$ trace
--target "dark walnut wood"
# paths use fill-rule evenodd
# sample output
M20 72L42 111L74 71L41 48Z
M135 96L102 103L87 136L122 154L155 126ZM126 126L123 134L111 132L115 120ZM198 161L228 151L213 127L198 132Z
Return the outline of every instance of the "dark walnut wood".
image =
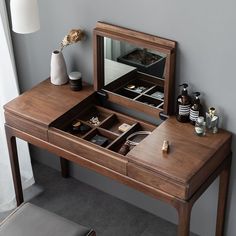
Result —
M94 90L105 90L108 96L108 100L112 102L117 103L138 111L143 112L152 116L157 117L160 112L170 115L173 114L174 94L174 85L175 87L174 79L176 48L176 42L172 40L162 38L157 36L144 33L118 26L102 22L98 22L93 32L94 46ZM104 86L105 82L104 49L104 39L105 37L127 43L147 50L151 50L154 52L158 52L165 55L165 62L164 73L162 78L147 75L146 73L141 73L136 70L130 72L113 83L113 86ZM124 87L124 83L120 82L125 80L127 84L130 81L134 82L142 75L144 81L150 81L150 87L161 86L161 89L164 93L163 103L159 106L158 99L149 96L146 92L142 94L144 96L131 96L119 93L120 88ZM154 104L154 106L145 104L148 102L150 104Z
M62 177L69 177L69 161L108 177L173 206L178 211L178 236L189 236L189 231L192 207L201 195L218 176L220 177L217 214L216 236L224 235L224 226L231 162L231 134L221 128L217 134L208 134L204 137L199 137L194 134L194 127L189 124L178 123L174 117L170 117L158 127L147 122L114 110L107 105L107 101L157 117L160 112L170 115L173 111L174 77L176 42L158 37L105 23L99 22L94 30L94 87L84 84L82 91L76 92L71 90L68 84L60 86L52 85L48 79L21 95L4 106L6 123L5 127L17 203L19 205L24 201L23 196L16 142L16 137L55 154L60 158ZM104 87L104 37L120 40L160 52L166 55L164 78L158 78L132 70ZM126 156L119 151L126 142L127 137L137 131L146 131L151 132L138 145L129 150ZM129 83L134 83L139 86L147 86L147 91L137 94L124 88ZM163 140L168 140L170 145L168 153L162 153ZM151 94L156 91L164 93L164 98L158 99L153 98ZM124 123L128 123L128 130L120 132L119 127ZM93 142L102 137L103 142L98 145ZM92 121L94 116L100 121L94 125ZM146 102L153 103L155 107L145 104ZM79 132L75 124L79 125Z
M18 205L23 201L23 197L15 137L19 138L39 147L47 150L59 156L61 161L62 169L62 175L66 178L69 174L67 161L71 161L124 184L171 205L176 208L179 216L178 235L183 236L189 235L189 230L191 211L193 204L216 178L220 175L220 183L217 218L216 235L223 235L224 229L224 222L231 162L231 133L221 129L218 134L208 134L204 137L195 136L193 125L178 123L174 117L169 118L157 127L149 123L104 107L91 86L85 85L82 91L74 92L70 90L69 85L55 86L46 80L4 106L6 121L5 127L7 138L17 202ZM130 133L140 130L153 131L125 156L117 152ZM70 132L71 124L75 119L92 127L86 134L76 135ZM109 141L104 148L89 141L95 134L103 134ZM97 128L88 123L88 119L97 112L101 121ZM130 129L123 134L119 133L118 128L124 121L130 124ZM168 140L171 145L167 154L160 151L164 140Z
M40 125L44 127L48 127L50 123L69 110L76 105L81 101L90 95L94 92L91 85L84 84L83 89L83 93L79 93L71 90L68 85L57 86L50 83L50 80L45 80L33 89L26 92L22 95L5 105L5 110L8 111L17 116L22 117L27 121L33 122Z

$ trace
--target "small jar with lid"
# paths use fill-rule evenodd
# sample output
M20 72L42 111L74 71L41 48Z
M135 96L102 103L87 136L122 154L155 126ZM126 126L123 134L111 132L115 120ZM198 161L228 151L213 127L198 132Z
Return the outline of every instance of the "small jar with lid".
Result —
M69 81L71 89L71 90L76 91L78 91L82 89L82 77L81 72L75 71L74 71L70 73L69 76Z
M199 116L196 121L195 126L195 131L198 136L205 136L206 132L206 121L205 123L204 118L203 116Z

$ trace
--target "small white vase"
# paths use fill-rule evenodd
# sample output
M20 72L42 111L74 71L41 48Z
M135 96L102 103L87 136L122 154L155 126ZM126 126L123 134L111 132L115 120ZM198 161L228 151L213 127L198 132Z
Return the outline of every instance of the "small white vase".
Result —
M60 51L57 50L53 52L51 56L51 60L50 77L51 83L55 85L60 85L64 84L68 82L68 78L66 64L64 58L64 57L61 51Z

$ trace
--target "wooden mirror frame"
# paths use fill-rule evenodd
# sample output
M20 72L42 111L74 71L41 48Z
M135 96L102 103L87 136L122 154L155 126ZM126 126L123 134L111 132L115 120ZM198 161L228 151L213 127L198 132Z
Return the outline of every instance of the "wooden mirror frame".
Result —
M94 87L95 91L103 89L104 85L104 37L108 37L115 40L118 40L137 45L141 47L150 49L166 54L166 59L164 75L164 100L163 113L167 115L173 114L174 102L174 89L175 85L174 80L175 68L176 46L176 42L171 40L148 34L136 31L122 27L102 22L97 22L96 26L93 32L93 41L94 71ZM149 115L157 115L157 112L154 112L152 108L144 110L150 110ZM131 107L137 110L143 111L142 105L140 108L136 105L137 106Z

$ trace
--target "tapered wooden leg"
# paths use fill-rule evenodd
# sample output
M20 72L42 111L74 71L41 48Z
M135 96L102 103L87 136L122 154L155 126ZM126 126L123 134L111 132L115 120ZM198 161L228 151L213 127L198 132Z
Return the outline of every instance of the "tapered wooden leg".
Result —
M190 230L190 223L191 213L192 205L186 202L181 204L178 210L178 218L179 216L178 223L179 221L178 228L178 236L189 236Z
M216 226L216 236L223 236L224 234L224 225L225 219L226 207L228 191L229 182L230 174L231 159L231 155L230 155L228 164L226 166L221 173L220 176L219 190L218 201L217 217Z
M12 173L14 186L16 198L17 206L18 206L24 201L23 196L22 186L21 179L19 164L17 150L16 142L16 138L15 137L11 135L11 132L8 127L5 126L6 135L8 147L9 154L11 166Z
M61 173L62 177L67 178L69 177L69 162L68 160L61 157L60 156L61 171Z

